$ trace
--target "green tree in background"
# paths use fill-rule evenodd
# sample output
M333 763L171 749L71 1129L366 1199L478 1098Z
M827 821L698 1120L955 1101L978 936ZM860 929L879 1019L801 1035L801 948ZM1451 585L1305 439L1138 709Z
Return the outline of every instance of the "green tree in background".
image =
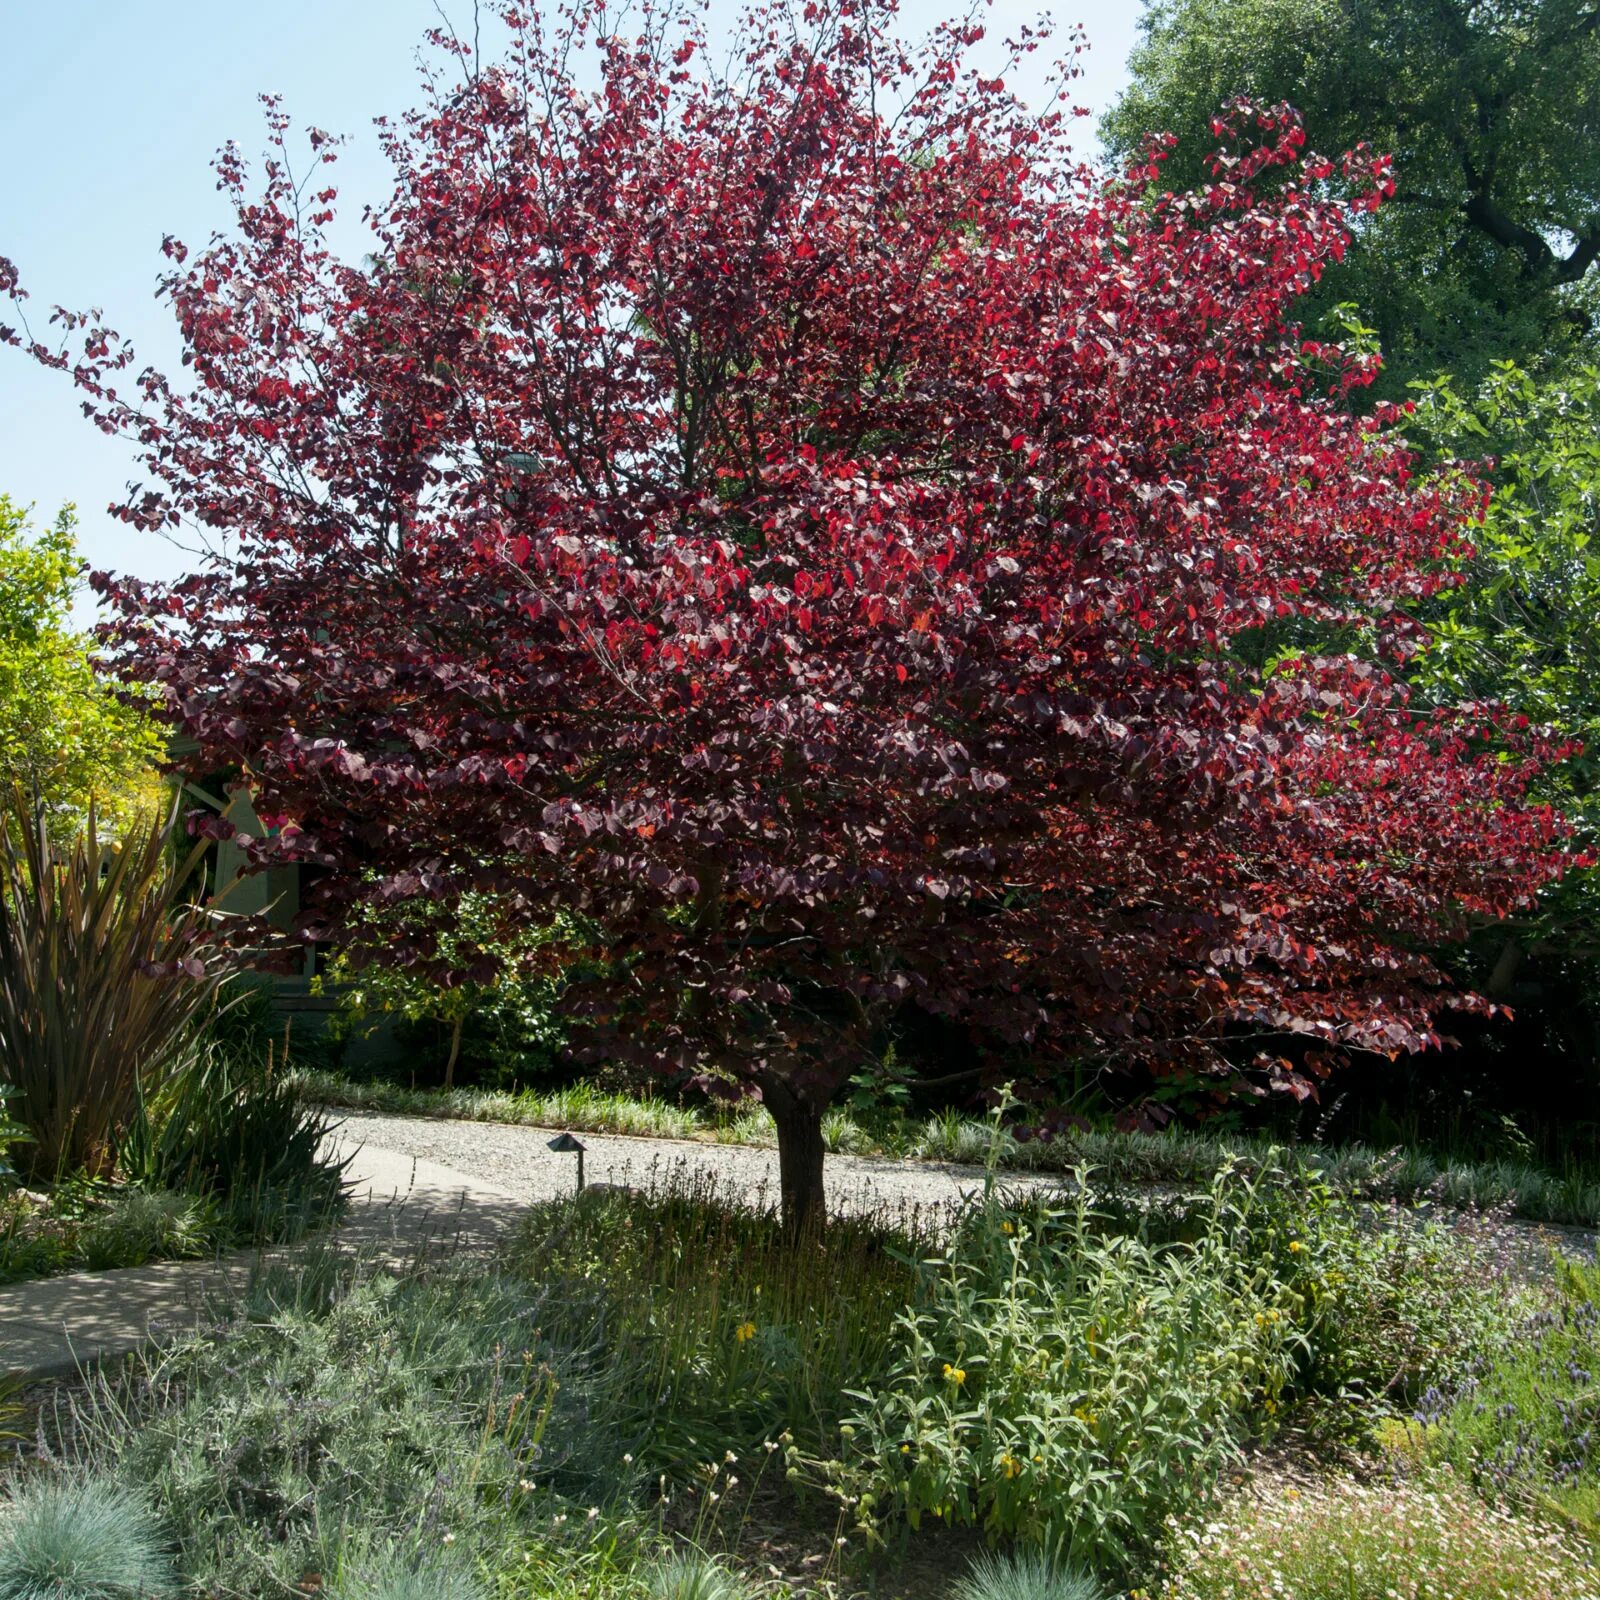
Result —
M1398 193L1367 224L1347 257L1305 308L1308 325L1339 301L1354 301L1377 328L1387 364L1377 392L1398 397L1411 379L1448 371L1475 384L1497 359L1531 360L1569 349L1588 336L1600 242L1600 4L1595 0L1149 0L1129 87L1101 125L1108 150L1120 161L1139 154L1149 134L1171 132L1181 141L1164 168L1172 188L1190 187L1207 175L1211 121L1222 104L1242 95L1264 102L1290 101L1304 115L1310 146L1334 157L1362 140L1394 158Z
M159 729L141 711L119 699L95 674L87 639L71 627L70 610L82 567L74 536L75 521L69 509L62 512L52 527L34 534L25 511L0 494L0 785L39 795L49 809L75 820L92 796L109 816L138 807L151 796L153 768L164 750Z
M500 915L491 897L469 891L450 909L419 895L364 913L357 942L399 951L432 929L440 947L463 976L449 987L400 961L355 965L343 952L334 957L326 977L342 1006L331 1028L335 1039L375 1032L388 1019L433 1035L442 1055L442 1086L454 1088L458 1063L467 1062L476 1081L522 1081L548 1067L567 1042L561 1003L567 972L576 959L580 936L573 919L562 914L547 923L529 914L519 924ZM419 1064L428 1073L440 1064L425 1052ZM324 992L324 980L317 979L313 992Z
M1600 849L1600 369L1582 366L1538 378L1504 361L1474 390L1444 378L1422 388L1406 432L1434 455L1491 454L1493 493L1463 585L1431 604L1427 618L1434 641L1412 674L1418 690L1445 705L1474 700L1497 700L1580 741L1583 748L1544 774L1545 796L1577 823L1580 848ZM1588 997L1600 988L1600 872L1573 872L1542 899L1539 914L1496 931L1477 981L1498 997L1508 996L1532 956L1544 974Z

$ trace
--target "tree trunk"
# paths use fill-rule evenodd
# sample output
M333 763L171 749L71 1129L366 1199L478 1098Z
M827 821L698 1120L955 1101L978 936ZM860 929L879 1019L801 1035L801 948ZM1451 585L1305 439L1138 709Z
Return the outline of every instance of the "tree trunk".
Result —
M821 1227L826 1217L824 1182L824 1150L822 1123L824 1107L778 1079L762 1084L765 1102L773 1117L777 1132L782 1214L786 1233L794 1240Z
M1500 1000L1510 993L1523 962L1525 953L1520 941L1513 935L1506 940L1484 986L1489 996Z
M460 1051L464 1021L464 1015L459 1015L454 1019L449 1054L445 1068L444 1087L447 1091L452 1089L454 1074Z

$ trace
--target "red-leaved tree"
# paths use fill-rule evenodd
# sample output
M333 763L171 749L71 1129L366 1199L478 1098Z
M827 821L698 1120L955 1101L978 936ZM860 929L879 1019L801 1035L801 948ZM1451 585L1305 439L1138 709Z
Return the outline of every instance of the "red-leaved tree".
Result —
M240 770L274 829L254 859L319 864L318 932L373 908L484 892L510 921L576 917L602 956L585 1011L607 1048L760 1092L778 1123L783 1202L799 1224L822 1199L821 1113L908 1002L960 1020L1036 1072L1085 1057L1236 1078L1258 1049L1264 1074L1300 1093L1340 1050L1413 1051L1436 1043L1439 1011L1459 1004L1428 951L1527 900L1560 869L1560 820L1523 802L1539 743L1486 710L1415 712L1393 668L1424 643L1406 608L1434 588L1476 505L1415 481L1404 446L1309 381L1339 354L1299 348L1292 304L1348 237L1291 112L1233 109L1209 191L1175 198L1149 189L1159 158L1111 183L1073 165L1057 110L1035 118L968 63L977 29L948 26L908 53L882 0L830 0L754 13L733 62L715 69L693 22L659 7L608 33L588 6L547 37L536 15L507 0L505 58L489 68L445 36L425 108L382 132L396 175L360 264L329 251L331 142L313 131L313 175L296 178L279 109L260 194L231 148L217 162L238 226L193 257L173 240L164 288L185 339L186 383L144 371L95 320L67 319L72 349L11 336L74 374L99 425L138 441L149 478L121 511L135 527L200 526L217 556L173 585L101 577L119 667L159 687L201 770ZM382 958L437 964L422 918ZM1347 156L1372 205L1389 185L1383 161Z

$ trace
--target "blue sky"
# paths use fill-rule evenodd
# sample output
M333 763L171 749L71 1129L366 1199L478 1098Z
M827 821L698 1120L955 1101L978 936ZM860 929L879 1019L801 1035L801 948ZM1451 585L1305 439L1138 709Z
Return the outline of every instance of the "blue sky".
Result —
M252 156L263 146L259 93L278 92L295 121L349 136L334 175L346 219L387 191L387 173L370 127L375 114L398 114L417 101L416 56L424 35L445 14L463 31L471 25L471 0L466 0L232 0L219 4L188 0L0 0L0 57L7 65L0 111L0 253L14 260L31 295L28 318L41 337L50 306L97 307L136 346L139 362L177 371L180 349L167 313L153 298L165 233L198 247L229 221L209 165L214 150L230 138ZM16 351L0 350L0 489L46 520L67 500L77 503L83 551L92 565L153 577L174 576L194 564L184 551L154 535L132 531L104 513L135 471L130 447L101 435L82 415L68 379L36 368ZM1098 115L1121 88L1140 7L1131 0L1082 0L1073 15L1057 13L1057 23L1083 22L1089 42L1075 99ZM994 0L987 24L996 38L1037 16L1034 0ZM727 35L737 24L736 0L709 0L710 30ZM903 0L907 31L919 33L947 8ZM1093 148L1093 119L1079 123L1086 154ZM1015 85L1026 98L1042 73Z

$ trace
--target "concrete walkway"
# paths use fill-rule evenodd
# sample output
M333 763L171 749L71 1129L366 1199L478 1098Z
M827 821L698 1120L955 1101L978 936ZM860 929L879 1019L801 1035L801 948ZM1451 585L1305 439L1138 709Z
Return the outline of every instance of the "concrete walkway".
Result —
M335 1234L273 1251L243 1253L218 1261L171 1262L99 1273L76 1273L0 1287L0 1374L36 1378L67 1376L90 1364L137 1350L154 1337L174 1333L204 1320L218 1299L243 1291L263 1266L292 1260L298 1252L334 1244L344 1254L407 1265L428 1253L488 1250L522 1211L526 1199L502 1185L398 1152L364 1146L356 1150L346 1175L354 1187L347 1217Z

